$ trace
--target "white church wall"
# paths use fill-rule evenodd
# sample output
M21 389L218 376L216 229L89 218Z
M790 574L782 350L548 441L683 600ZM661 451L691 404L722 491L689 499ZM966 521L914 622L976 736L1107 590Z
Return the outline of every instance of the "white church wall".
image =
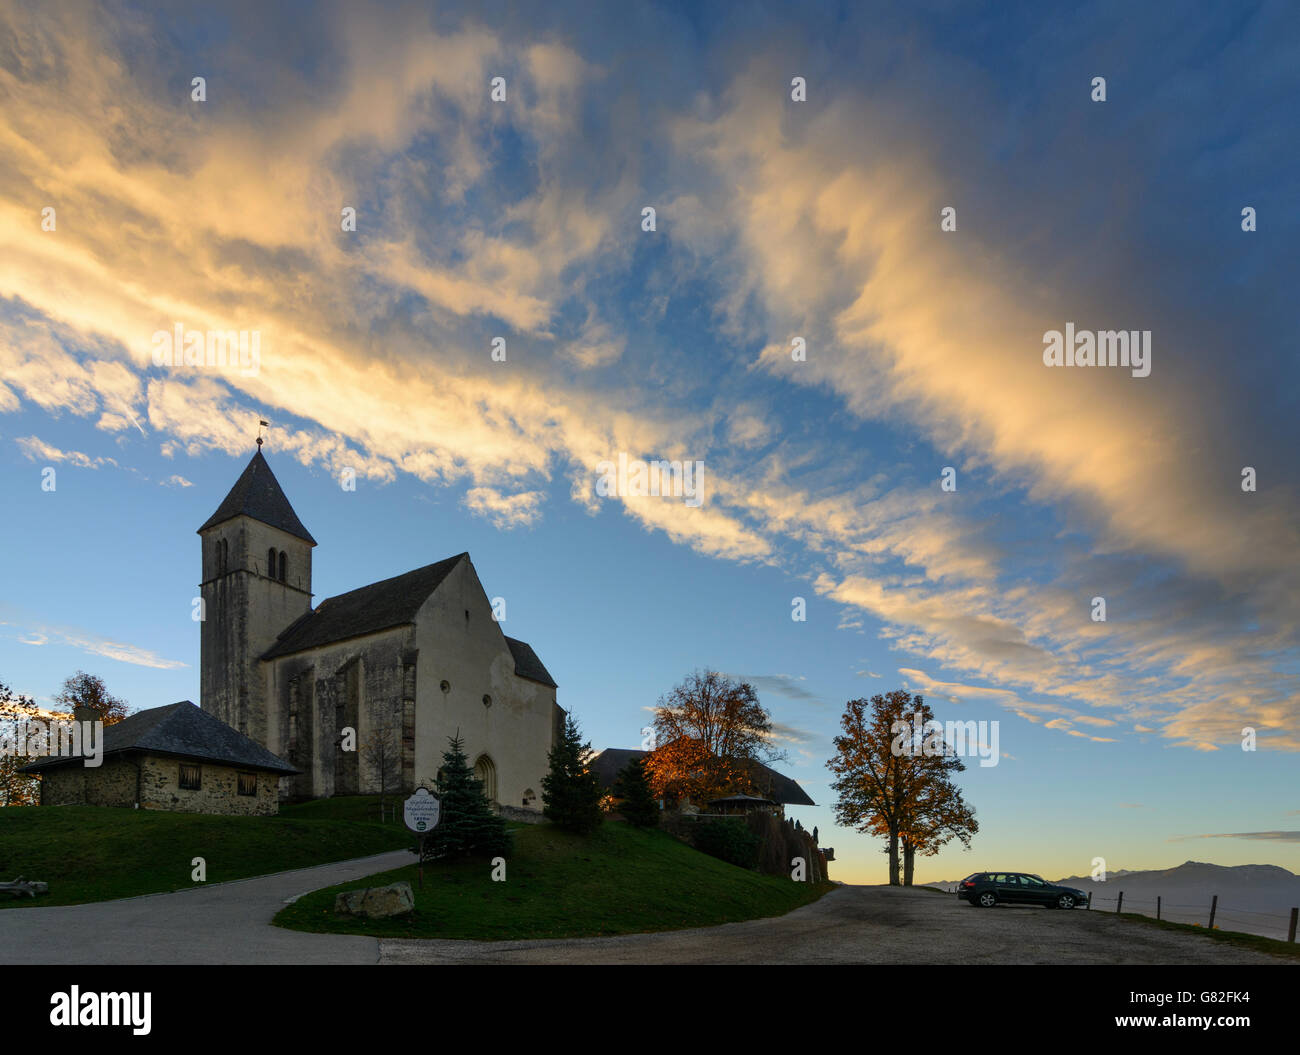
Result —
M467 557L453 570L421 608L416 618L415 646L418 650L415 773L417 783L432 784L450 737L459 730L470 766L485 753L496 767L496 800L505 806L522 807L526 790L535 792L531 808L541 810L541 780L547 770L547 757L551 744L554 689L514 674L514 659L471 562Z

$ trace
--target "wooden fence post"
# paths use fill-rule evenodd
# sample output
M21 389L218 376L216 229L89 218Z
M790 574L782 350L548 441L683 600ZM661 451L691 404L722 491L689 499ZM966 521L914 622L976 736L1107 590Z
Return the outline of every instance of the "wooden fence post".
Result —
M1157 908L1156 919L1159 921L1161 918L1161 896L1157 896Z
M1123 896L1123 891L1120 891L1118 897L1116 912L1116 914L1120 914L1122 907Z
M1217 894L1212 896L1212 903L1210 911L1209 923L1208 925L1209 929L1214 929L1214 921L1217 908Z
M1291 910L1289 926L1288 943L1294 943L1296 939L1298 917L1300 917L1300 908L1294 907Z

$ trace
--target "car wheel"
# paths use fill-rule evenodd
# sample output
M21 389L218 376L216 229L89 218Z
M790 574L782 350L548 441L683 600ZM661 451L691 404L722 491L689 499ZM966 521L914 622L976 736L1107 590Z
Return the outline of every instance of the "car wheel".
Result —
M1071 909L1075 907L1075 899L1072 895L1066 894L1062 894L1058 899L1056 903L1057 907L1064 909Z
M995 906L997 902L996 896L991 892L986 892L978 896L978 906L987 908Z

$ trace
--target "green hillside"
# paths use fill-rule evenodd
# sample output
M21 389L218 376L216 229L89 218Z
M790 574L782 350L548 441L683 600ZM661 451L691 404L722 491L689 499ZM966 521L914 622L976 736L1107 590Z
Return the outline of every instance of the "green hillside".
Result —
M490 861L480 860L425 866L424 887L418 888L416 865L308 894L277 914L275 924L297 930L396 937L497 940L611 935L704 926L784 914L833 890L833 884L814 885L748 872L698 852L663 832L639 830L620 822L608 822L589 838L574 836L547 825L520 825L513 828L514 848L506 861L506 882L492 882ZM332 911L336 892L409 879L416 894L416 911L405 917L373 921L336 917Z
M377 800L361 797L310 802L286 808L276 817L236 817L96 807L9 807L0 809L0 881L20 876L49 883L49 895L31 899L0 898L0 909L73 904L191 888L192 859L205 858L208 883L246 878L409 847L413 839L400 823L379 824Z

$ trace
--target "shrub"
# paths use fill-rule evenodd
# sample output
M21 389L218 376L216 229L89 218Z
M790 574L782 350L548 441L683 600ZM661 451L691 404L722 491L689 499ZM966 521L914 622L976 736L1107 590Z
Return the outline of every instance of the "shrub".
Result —
M692 842L695 848L709 855L746 869L755 870L758 864L760 845L759 838L745 824L741 819L713 819L696 823L692 832Z
M443 755L442 776L436 788L441 804L440 822L424 840L424 860L429 861L444 858L503 855L509 852L511 842L504 820L493 813L480 782L474 778L463 749L463 740L458 736L449 738L450 747Z
M657 827L660 820L660 810L647 779L640 759L632 758L619 776L615 786L615 792L622 801L619 808L624 818L632 825L645 828Z
M767 875L788 875L789 866L784 854L785 844L782 821L772 814L760 812L750 813L746 818L748 828L759 840L758 870Z
M549 754L549 771L542 781L543 814L560 828L583 835L589 834L603 823L604 817L600 804L603 794L598 777L585 763L591 744L582 742L577 720L571 714L566 716L562 733Z

